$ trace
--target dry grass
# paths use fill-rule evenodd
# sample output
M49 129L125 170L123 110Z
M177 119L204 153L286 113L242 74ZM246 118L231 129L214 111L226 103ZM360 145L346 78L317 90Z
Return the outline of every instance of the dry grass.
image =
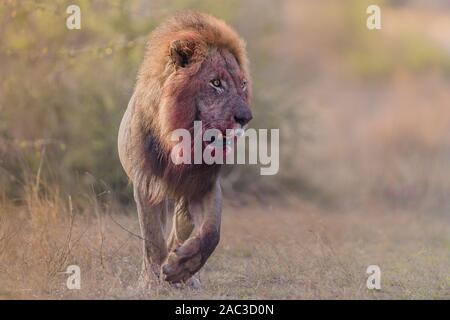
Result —
M135 298L139 299L194 298L205 299L214 298L339 299L388 299L450 298L450 231L450 221L413 212L379 212L372 210L365 212L328 212L297 202L289 205L226 207L223 215L222 239L219 247L200 274L202 290L179 289L163 286L144 292L137 287L137 279L141 263L139 239L122 228L137 232L137 220L134 214L120 214L114 206L100 208L94 202L91 212L72 209L69 201L44 200L35 198L26 206L18 207L2 202L0 208L0 298L7 299L39 298L48 299L76 299ZM82 274L81 290L68 290L65 285L66 275L59 273L71 264L80 265ZM377 292L366 290L366 267L372 264L380 265L382 272L382 290Z

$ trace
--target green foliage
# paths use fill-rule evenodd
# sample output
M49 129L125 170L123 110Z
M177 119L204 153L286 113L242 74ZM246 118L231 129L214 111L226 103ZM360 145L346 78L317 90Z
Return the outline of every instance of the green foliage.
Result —
M2 171L11 173L15 178L1 185L13 195L24 178L24 167L35 173L38 169L45 148L46 174L72 191L81 186L100 183L120 192L127 186L127 181L119 163L116 149L118 126L133 89L137 69L143 55L146 38L151 30L163 19L177 10L196 9L212 13L227 19L231 18L234 1L218 4L201 1L176 1L160 3L141 1L94 1L82 0L75 3L81 7L81 30L67 30L66 23L68 1L8 1L0 6L1 23L0 64L1 75L0 90L0 146Z
M363 1L353 0L351 1L346 1L342 15L346 33L345 37L346 45L342 47L345 55L345 60L349 63L350 69L353 74L365 77L379 78L383 79L390 75L396 70L402 69L414 72L418 72L431 69L442 70L448 73L450 72L450 57L447 52L431 41L428 36L419 32L413 26L409 32L399 32L394 36L388 36L389 32L374 31L366 28L366 19L365 8L372 3L381 6L382 28L389 30L391 33L397 29L398 25L393 25L391 20L384 19L384 14L389 10L386 1Z

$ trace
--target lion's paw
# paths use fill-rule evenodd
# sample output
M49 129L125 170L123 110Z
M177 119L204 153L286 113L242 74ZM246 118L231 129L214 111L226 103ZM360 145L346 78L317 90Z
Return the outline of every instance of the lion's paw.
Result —
M201 249L201 241L199 237L194 237L189 239L182 245L174 249L169 255L162 267L163 279L172 283L185 282L200 269L203 264Z

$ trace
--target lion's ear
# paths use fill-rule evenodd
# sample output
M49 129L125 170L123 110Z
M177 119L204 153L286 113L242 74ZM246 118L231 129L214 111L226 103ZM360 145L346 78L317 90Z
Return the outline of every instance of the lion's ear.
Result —
M185 67L191 63L191 59L194 53L195 49L195 43L191 41L187 40L176 40L171 43L170 48L170 56L173 63L177 66L181 67Z

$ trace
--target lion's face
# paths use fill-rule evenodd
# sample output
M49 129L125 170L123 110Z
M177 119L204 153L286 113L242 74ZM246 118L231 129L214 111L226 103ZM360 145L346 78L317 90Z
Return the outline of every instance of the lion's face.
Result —
M201 121L203 132L209 129L217 129L209 141L202 142L205 148L209 145L216 147L220 146L225 147L231 143L231 139L236 139L236 132L243 128L252 118L252 113L249 106L251 88L249 82L234 56L226 49L211 49L206 57L196 62L192 62L193 57L189 55L195 50L189 50L189 44L177 41L172 52L172 58L177 68L170 81L165 96L170 98L164 104L163 123L167 123L164 127L174 130L181 128L193 131L195 121ZM194 137L194 139L202 139L202 137Z
M249 102L249 85L236 60L229 51L222 49L214 52L208 56L202 64L197 77L198 89L195 101L197 111L196 120L202 121L203 129L218 129L225 136L228 129L243 128L252 118L252 114L248 104Z

